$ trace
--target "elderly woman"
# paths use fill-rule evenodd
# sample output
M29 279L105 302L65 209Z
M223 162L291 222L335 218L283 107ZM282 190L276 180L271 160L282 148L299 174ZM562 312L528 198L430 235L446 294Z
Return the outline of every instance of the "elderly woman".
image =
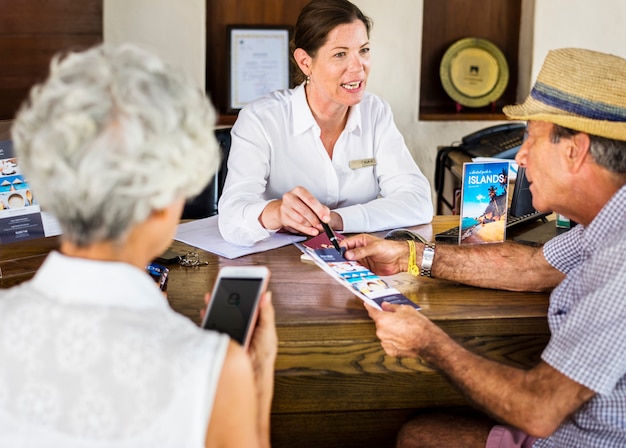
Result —
M321 222L327 222L334 229L346 232L370 232L431 222L433 210L429 183L416 164L393 120L391 109L386 102L365 90L370 69L370 19L348 0L312 0L300 13L294 32L294 57L302 82L296 89L275 92L245 106L233 127L227 177L219 205L219 225L222 236L228 241L240 245L250 245L267 238L280 229L315 236L322 230Z
M33 89L29 101L21 108L12 130L16 153L43 207L57 216L63 232L60 251L51 253L32 280L0 294L0 446L109 447L135 447L268 446L276 339L271 301L266 294L249 355L226 336L201 329L173 311L157 286L145 272L145 266L171 243L185 199L199 192L215 171L220 158L213 132L215 113L207 98L193 83L152 55L130 46L114 48L103 46L53 59L48 80Z

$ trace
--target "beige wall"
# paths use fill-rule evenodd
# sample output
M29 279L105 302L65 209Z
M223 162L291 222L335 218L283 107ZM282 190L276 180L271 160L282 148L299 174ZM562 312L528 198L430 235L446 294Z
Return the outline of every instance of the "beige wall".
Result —
M550 49L569 47L579 47L614 54L626 58L626 3L621 0L594 0L593 2L585 0L535 0L536 4L533 64L533 80L536 76L543 60Z
M206 26L206 0L103 0L104 27L103 27L104 41L115 44L130 42L140 45L157 53L162 58L177 67L181 67L204 89L205 84Z
M396 122L417 162L432 183L434 176L434 163L437 146L450 144L468 133L498 123L493 121L456 121L426 122L418 120L419 91L423 0L353 0L374 22L372 37L372 70L368 86L369 90L385 98L392 106ZM531 21L523 24L524 35L520 53L520 66L524 72L519 74L523 84L518 91L521 99L525 96L548 50L568 46L576 46L609 52L626 58L626 2L614 0L524 0L523 19ZM200 86L204 86L205 34L205 0L104 0L105 41L118 42L129 40L154 48L167 60L188 70Z

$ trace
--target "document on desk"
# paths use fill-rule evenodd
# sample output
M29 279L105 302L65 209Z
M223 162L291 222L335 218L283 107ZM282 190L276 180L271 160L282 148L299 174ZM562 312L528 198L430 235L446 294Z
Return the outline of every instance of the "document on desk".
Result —
M174 239L198 248L218 255L229 259L233 259L246 255L265 251L285 246L297 242L305 240L307 238L302 236L279 233L274 234L267 240L261 241L250 247L234 245L225 241L220 234L218 226L218 215L207 218L200 219L185 223L179 225Z

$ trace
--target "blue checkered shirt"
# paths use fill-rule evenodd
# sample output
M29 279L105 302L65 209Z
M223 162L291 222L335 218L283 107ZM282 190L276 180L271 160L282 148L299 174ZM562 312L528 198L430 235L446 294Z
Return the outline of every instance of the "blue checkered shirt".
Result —
M605 205L588 227L579 226L548 242L543 249L545 258L555 267L566 274L566 279L552 292L548 314L551 339L541 356L544 361L568 377L594 391L596 395L565 421L551 437L536 441L534 448L555 447L626 447L626 185Z

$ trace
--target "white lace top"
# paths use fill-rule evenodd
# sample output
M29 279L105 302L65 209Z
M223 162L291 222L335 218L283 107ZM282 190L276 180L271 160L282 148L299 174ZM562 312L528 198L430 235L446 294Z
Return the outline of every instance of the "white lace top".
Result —
M89 261L68 257L53 251L32 280L9 290L0 290L0 447L100 447L203 447L216 389L227 348L228 337L201 329L188 319L173 311L151 278L139 269L123 263Z

